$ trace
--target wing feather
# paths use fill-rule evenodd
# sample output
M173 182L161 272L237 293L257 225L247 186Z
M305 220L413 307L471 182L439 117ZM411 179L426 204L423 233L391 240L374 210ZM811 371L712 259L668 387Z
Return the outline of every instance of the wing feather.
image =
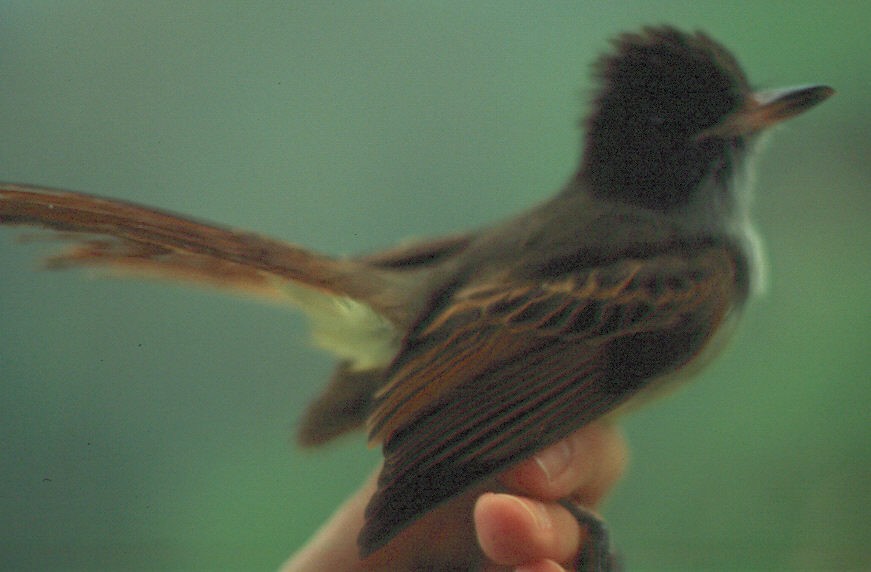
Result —
M615 408L652 380L676 370L699 350L728 311L738 272L735 256L721 248L706 248L689 256L680 254L625 261L578 272L550 282L495 282L457 291L441 312L413 331L389 373L389 381L377 397L370 425L372 439L384 441L385 462L378 489L367 510L367 522L358 540L365 555L372 552L415 519L472 484L502 470Z

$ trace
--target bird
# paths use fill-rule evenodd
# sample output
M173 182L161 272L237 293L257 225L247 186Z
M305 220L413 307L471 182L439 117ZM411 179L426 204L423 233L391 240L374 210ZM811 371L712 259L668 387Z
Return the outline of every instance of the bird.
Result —
M160 278L210 286L299 308L310 317L313 340L337 356L338 365L322 394L309 405L300 422L298 440L302 446L319 446L353 430L366 429L370 444L382 447L384 460L358 541L361 557L371 555L427 512L598 418L612 418L678 386L717 353L764 276L764 255L749 215L749 162L762 132L819 104L835 91L819 84L777 90L755 91L734 56L706 33L659 25L619 34L593 65L597 84L583 128L583 152L576 171L559 191L523 213L463 233L403 243L386 251L347 257L330 256L294 244L121 201L23 184L0 184L0 225L30 225L51 230L70 244L44 261L48 269L93 268L124 276Z

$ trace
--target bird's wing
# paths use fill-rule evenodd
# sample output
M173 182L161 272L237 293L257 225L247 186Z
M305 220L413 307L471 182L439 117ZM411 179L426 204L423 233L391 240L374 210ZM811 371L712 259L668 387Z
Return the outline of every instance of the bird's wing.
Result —
M389 373L389 381L378 395L370 422L370 438L384 443L385 462L377 492L367 508L367 522L358 540L364 555L374 551L412 521L475 482L504 469L618 406L651 379L677 369L698 351L729 309L738 270L736 260L722 248L702 248L689 255L664 255L648 259L624 261L579 272L551 282L493 283L459 289L411 334Z

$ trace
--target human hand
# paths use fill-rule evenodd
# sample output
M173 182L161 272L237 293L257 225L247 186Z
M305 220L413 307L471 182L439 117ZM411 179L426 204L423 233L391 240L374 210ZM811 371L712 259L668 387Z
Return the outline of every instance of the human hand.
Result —
M482 569L488 572L516 569L532 572L550 572L560 570L574 559L582 547L586 533L566 509L557 504L558 499L569 497L587 507L594 509L617 481L626 465L627 452L624 440L615 427L605 423L593 423L527 460L432 511L402 532L386 546L361 562L358 556L356 537L363 524L365 506L375 489L375 475L337 511L308 544L283 565L281 572L391 570L426 569Z

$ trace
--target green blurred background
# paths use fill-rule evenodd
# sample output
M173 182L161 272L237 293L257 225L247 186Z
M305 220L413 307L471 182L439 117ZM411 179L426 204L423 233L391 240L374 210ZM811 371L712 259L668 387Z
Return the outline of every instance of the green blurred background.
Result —
M823 81L838 89L837 97L779 130L758 164L756 218L767 240L772 273L769 293L751 306L734 344L692 387L624 422L634 454L631 469L604 508L629 570L855 570L871 568L869 405L871 138L871 3L862 2L621 2L617 3L441 2L6 2L0 5L0 179L81 190L144 203L263 232L337 254L370 251L409 237L451 232L495 220L546 198L572 174L579 151L578 121L590 92L589 65L614 34L650 22L705 29L736 52L753 81L764 88ZM0 564L3 570L271 570L290 554L370 472L379 458L359 434L321 452L300 452L290 440L300 412L331 371L331 359L310 347L299 315L215 294L154 283L90 280L85 273L35 273L35 259L45 246L20 246L9 230L0 233Z

